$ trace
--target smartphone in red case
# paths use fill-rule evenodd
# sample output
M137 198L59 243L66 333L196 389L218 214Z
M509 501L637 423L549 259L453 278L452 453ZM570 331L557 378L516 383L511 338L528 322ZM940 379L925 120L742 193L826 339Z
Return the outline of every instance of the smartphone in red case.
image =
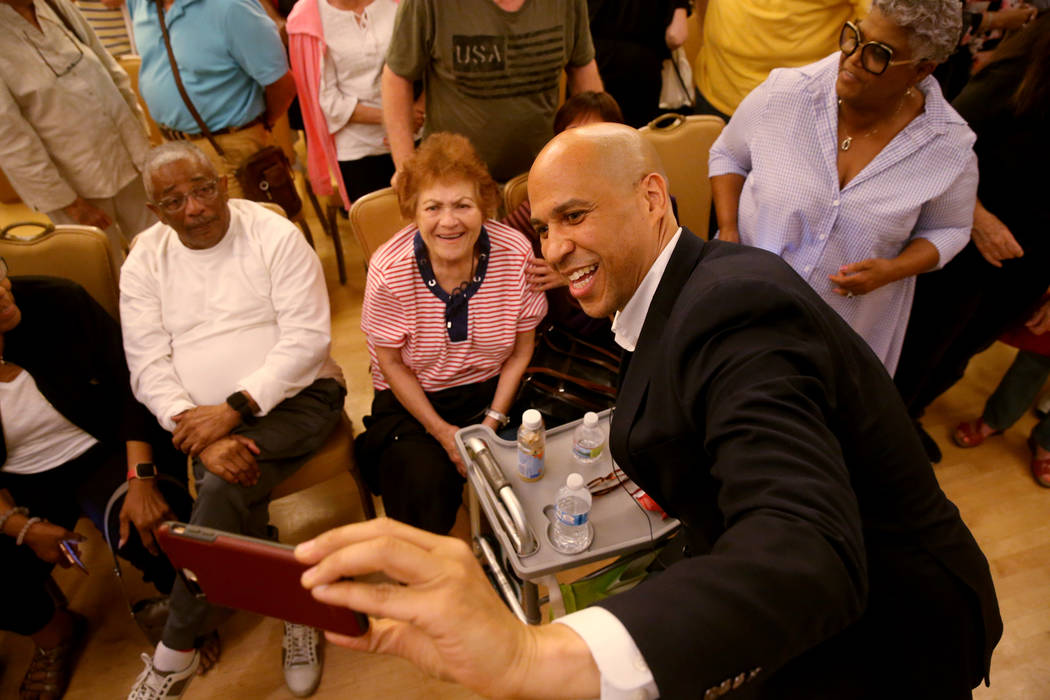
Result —
M166 522L157 530L157 540L177 571L181 572L191 589L213 604L245 610L299 624L307 625L351 636L361 635L369 629L367 616L344 607L329 605L316 600L300 583L301 574L310 566L296 561L291 546L204 527L175 522Z

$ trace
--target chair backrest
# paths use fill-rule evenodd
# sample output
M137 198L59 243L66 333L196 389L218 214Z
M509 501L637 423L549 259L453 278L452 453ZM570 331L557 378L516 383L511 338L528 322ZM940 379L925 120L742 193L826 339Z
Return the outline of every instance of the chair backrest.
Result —
M528 190L527 186L528 178L528 171L509 180L504 186L503 192L505 212L508 215L516 211L522 202L528 198Z
M680 223L701 238L707 238L710 218L711 192L708 176L708 155L710 148L724 127L724 122L719 117L708 115L696 115L684 117L677 115L665 115L654 120L640 130L658 151L668 176L671 194L676 198Z
M119 290L118 281L119 263L115 261L106 235L99 229L91 226L69 225L54 226L32 223L24 226L44 227L43 232L35 237L26 239L12 237L8 231L14 229L14 225L5 228L0 240L0 255L7 261L11 275L45 275L70 279L82 285L102 307L119 320Z
M349 219L352 231L362 250L366 261L370 259L373 253L395 233L410 222L402 218L398 205L397 197L393 189L388 187L365 195L352 203L349 213Z
M154 145L158 145L163 142L163 138L156 123L152 118L139 90L139 74L141 66L141 56L134 54L126 54L116 58L117 62L125 71L128 75L131 82L132 88L138 98L138 101L145 114L149 128L149 140Z

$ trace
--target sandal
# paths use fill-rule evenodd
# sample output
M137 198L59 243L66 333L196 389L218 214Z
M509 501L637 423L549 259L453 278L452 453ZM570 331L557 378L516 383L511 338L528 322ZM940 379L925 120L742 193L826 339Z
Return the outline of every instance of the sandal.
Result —
M73 618L73 631L71 637L66 641L49 650L45 650L37 647L34 651L30 665L23 678L19 691L19 700L57 700L63 696L66 690L86 635L87 622L84 616L68 611Z
M1038 445L1031 435L1028 440L1028 444L1032 452L1032 459L1030 465L1031 473L1037 484L1045 488L1050 488L1050 457L1042 458L1038 458Z
M209 671L218 663L221 653L221 641L217 630L213 630L197 640L197 645L200 661L197 670L197 674L203 676Z
M952 437L954 443L961 448L971 448L979 446L987 439L985 438L1000 434L1004 431L998 430L986 435L981 432L981 428L986 425L981 417L976 420L977 421L960 423L953 432Z

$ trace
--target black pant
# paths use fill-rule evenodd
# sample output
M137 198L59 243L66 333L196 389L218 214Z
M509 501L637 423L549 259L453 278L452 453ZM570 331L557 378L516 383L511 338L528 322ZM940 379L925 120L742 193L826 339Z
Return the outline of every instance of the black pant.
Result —
M270 538L268 506L272 489L300 468L323 443L338 423L346 391L334 379L319 379L296 395L283 401L252 425L243 425L232 431L255 441L261 452L257 457L260 474L259 482L252 486L231 484L205 469L199 459L194 459L193 466L198 494L189 523L264 539ZM183 650L191 648L214 620L212 606L195 595L180 576L172 591L170 612L161 641L169 648Z
M912 418L919 418L927 406L962 377L970 358L990 346L1006 329L1025 318L1050 284L1050 252L1024 240L1025 256L1002 261L1002 268L996 268L985 261L972 242L941 270L918 276L913 305L894 380Z
M96 445L80 456L56 468L36 474L0 473L0 486L10 492L16 505L28 508L30 517L40 517L72 531L81 515L88 516L100 531L104 529L103 518L106 505L112 493L126 478L126 448L123 442ZM4 573L0 577L0 627L24 635L31 635L41 630L55 614L53 602L44 587L54 565L39 559L28 546L16 546L14 538L0 535L0 566ZM166 593L171 590L175 573L166 558L149 554L133 526L129 540L117 553L142 571L145 581L151 581L159 591ZM105 577L107 571L92 572Z
M464 482L442 446L398 401L390 389L376 392L370 415L363 420L368 429L356 439L355 450L363 473L372 491L382 494L385 511L389 517L438 534L447 534L453 526L461 500ZM480 422L484 411L493 398L498 378L493 378L483 382L429 393L427 397L438 414L449 423L462 427Z
M374 191L388 187L395 171L395 167L392 158L388 153L370 156L365 156L357 160L339 161L339 168L351 203L363 196Z
M606 92L613 96L621 109L625 123L636 128L644 126L660 114L661 71L665 55L647 46L629 40L595 39L596 59Z

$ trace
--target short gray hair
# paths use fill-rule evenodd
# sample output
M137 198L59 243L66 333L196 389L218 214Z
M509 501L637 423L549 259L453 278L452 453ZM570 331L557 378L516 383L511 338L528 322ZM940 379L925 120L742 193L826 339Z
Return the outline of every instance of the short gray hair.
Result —
M909 43L914 57L939 63L946 60L956 49L962 33L962 6L959 0L872 0L872 11L876 10L906 31L909 35Z
M153 188L153 173L159 168L174 162L185 160L195 161L214 174L216 174L214 166L205 153L193 143L186 141L173 141L164 143L150 150L144 164L142 176L146 194L150 201L156 203Z

